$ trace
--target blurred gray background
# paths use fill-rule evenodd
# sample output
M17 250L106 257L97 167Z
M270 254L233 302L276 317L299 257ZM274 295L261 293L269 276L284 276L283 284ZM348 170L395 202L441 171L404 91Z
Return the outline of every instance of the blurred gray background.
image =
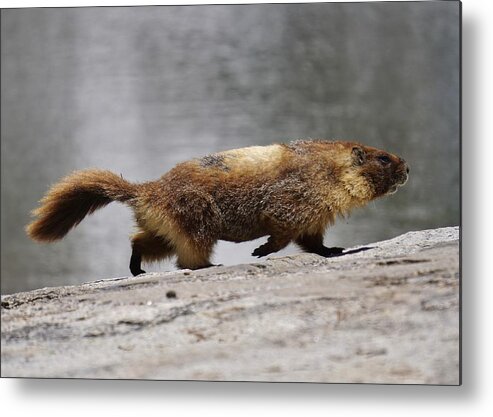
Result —
M441 2L139 7L122 8L24 9L1 10L1 282L2 294L48 286L73 284L103 278L128 275L130 248L128 238L133 229L131 210L117 202L87 218L62 241L47 246L31 242L23 233L29 214L50 185L73 170L94 167L110 169L135 182L157 178L180 161L224 149L309 138L356 140L403 156L411 165L410 182L396 194L377 201L342 220L326 234L327 245L347 247L396 236L407 231L459 224L459 103L459 2ZM213 262L227 264L257 261L249 253L265 239L239 244L219 242ZM174 269L173 261L143 267L148 271ZM279 254L296 252L292 245Z

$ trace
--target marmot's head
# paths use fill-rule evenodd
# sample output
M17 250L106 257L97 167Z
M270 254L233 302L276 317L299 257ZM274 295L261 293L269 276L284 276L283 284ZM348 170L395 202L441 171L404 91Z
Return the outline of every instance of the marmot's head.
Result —
M313 166L323 175L328 176L331 182L329 188L333 190L339 188L335 184L342 187L351 197L351 202L347 201L343 195L337 196L335 202L333 192L329 198L331 206L340 206L344 212L346 207L357 205L362 205L376 198L396 192L398 188L406 183L409 173L409 167L405 160L397 156L373 147L365 146L355 142L316 140L300 140L289 143L286 147L298 155L307 157L309 161L313 162L315 153L319 164Z
M372 198L376 198L388 194L392 194L396 192L398 188L407 182L409 173L409 167L405 160L397 156L375 148L355 144L351 150L352 163L354 168L365 178L372 193Z

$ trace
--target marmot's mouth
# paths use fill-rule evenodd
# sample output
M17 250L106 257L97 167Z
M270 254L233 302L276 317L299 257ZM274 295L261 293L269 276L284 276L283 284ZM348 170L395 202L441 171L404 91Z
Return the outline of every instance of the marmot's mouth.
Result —
M386 194L389 195L394 194L396 192L400 185L396 185L398 184L391 186Z
M407 183L409 176L407 173L405 173L398 178L396 183L391 186L386 194L391 195L389 194L393 194L399 189L397 188L401 187Z
M399 186L402 186L406 184L408 180L409 176L408 174L404 174L398 183Z

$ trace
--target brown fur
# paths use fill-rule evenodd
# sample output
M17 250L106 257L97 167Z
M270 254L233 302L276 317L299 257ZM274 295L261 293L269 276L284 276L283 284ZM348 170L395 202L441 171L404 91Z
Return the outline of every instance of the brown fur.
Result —
M409 170L405 161L396 156L377 149L349 142L297 141L286 145L259 146L228 151L181 163L157 180L140 184L132 184L107 171L93 170L75 172L51 188L41 202L41 206L33 212L38 218L26 228L28 235L38 241L52 241L61 238L88 214L114 200L124 202L133 208L139 231L132 239L131 271L135 274L143 272L140 268L141 261L156 261L176 254L178 267L194 269L209 266L213 247L217 240L239 242L251 240L263 236L269 236L267 243L254 250L253 255L260 257L278 251L294 241L304 250L326 256L340 253L340 248L328 248L323 245L323 237L326 227L335 221L336 216L348 214L353 208L361 206L376 198L393 192L407 180Z
M78 171L70 174L52 187L40 202L40 207L31 212L38 219L27 226L26 230L28 235L35 240L49 242L63 238L70 230L81 222L85 216L108 204L114 200L124 202L136 196L136 186L108 171L93 169L92 170Z

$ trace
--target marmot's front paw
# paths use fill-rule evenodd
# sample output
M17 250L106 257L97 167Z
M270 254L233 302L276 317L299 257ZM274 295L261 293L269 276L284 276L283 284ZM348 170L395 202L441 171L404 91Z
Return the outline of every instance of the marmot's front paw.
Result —
M252 252L252 256L261 257L263 257L271 253L265 246L266 245L263 245L257 248Z
M345 249L346 248L338 247L330 247L332 248L328 248L330 252L330 253L335 254L341 254Z
M336 256L342 254L345 249L346 248L336 247L332 247L330 248L324 247L321 253L320 254L321 256L328 257Z

